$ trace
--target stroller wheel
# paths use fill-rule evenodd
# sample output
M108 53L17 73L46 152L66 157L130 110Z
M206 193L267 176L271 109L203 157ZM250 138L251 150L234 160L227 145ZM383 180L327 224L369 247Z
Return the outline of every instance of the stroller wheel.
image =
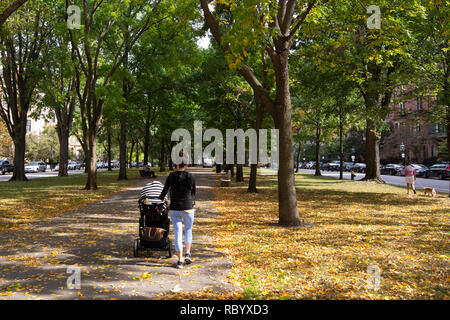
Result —
M134 242L134 257L138 257L139 252L140 240L138 239L137 238Z
M170 258L172 257L172 242L169 238L169 242L168 255L167 257Z

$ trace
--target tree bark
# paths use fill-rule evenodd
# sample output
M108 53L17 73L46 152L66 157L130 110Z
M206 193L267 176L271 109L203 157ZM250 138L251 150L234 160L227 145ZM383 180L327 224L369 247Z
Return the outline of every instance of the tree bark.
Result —
M316 128L316 134L315 153L316 166L315 171L315 176L321 176L320 163L320 146L321 130L320 125L317 125Z
M118 180L127 180L127 133L127 115L125 110L121 117L120 122L119 148L120 148L119 159L120 164L119 165L119 173ZM132 149L131 152L132 154Z
M91 129L88 132L89 136L88 137L88 149L86 161L87 173L88 176L85 188L87 190L97 190L97 162L96 149L97 147L96 134L95 130Z
M111 162L112 158L111 145L111 129L112 128L108 127L107 132L107 148L108 166L108 171L112 171L112 167Z
M379 162L380 164L379 146L380 138L377 132L376 126L373 120L366 120L366 146L365 150L366 160L366 174L363 180L373 180L383 182L381 178L380 169Z
M299 172L300 166L301 153L302 143L300 140L298 143L298 147L296 166L295 172Z
M160 158L160 172L162 172L166 171L166 157L165 152L164 141L161 141Z
M132 141L129 157L129 167L131 170L132 166L132 157L135 144L135 142L133 139Z
M68 176L68 172L69 150L69 142L68 144L69 136L68 129L60 125L63 125L58 123L58 135L60 147L59 149L60 151L60 156L59 167L58 176L62 177L63 176Z
M137 142L136 145L136 166L139 167L139 157L140 159L139 150L139 142Z
M340 163L340 174L339 179L342 180L343 180L343 165L344 161L343 142L343 124L342 113L340 113L339 116L339 145Z
M25 175L25 153L26 147L25 143L26 129L26 123L21 126L15 125L16 136L13 140L14 146L14 161L13 159L14 166L13 175L9 181L28 181Z
M236 167L236 180L234 181L238 182L242 182L244 181L243 172L243 165L241 164L237 164Z

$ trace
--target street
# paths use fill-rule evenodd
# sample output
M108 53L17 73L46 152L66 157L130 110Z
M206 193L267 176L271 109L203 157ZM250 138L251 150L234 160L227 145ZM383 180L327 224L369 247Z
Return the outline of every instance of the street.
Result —
M421 178L417 178L415 185L417 190L421 190L425 187L430 187L435 188L436 192L449 193L449 180L442 180ZM401 176L381 175L382 179L388 184L393 185L406 187L405 178ZM338 178L339 176L339 171L321 171L323 176L330 176ZM356 173L355 180L362 179L366 174L360 173ZM300 169L301 172L314 174L315 170ZM351 175L350 172L344 172L344 179L351 179Z
M58 171L51 171L47 170L46 172L32 173L27 173L26 176L28 179L32 179L48 177L54 177L58 176ZM8 173L4 175L0 175L0 182L8 181L11 177L13 173ZM68 171L69 175L78 174L84 173L84 170L70 170ZM98 169L98 172L104 171L108 170L103 168L104 169ZM113 170L117 170L115 167Z

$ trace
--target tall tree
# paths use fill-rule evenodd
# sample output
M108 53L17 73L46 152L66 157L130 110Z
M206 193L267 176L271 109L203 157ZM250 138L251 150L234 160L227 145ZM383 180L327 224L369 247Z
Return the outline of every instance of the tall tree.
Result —
M5 99L0 99L0 116L6 124L9 133L14 143L14 171L11 180L27 181L24 170L25 148L26 143L25 139L28 116L35 94L35 90L39 81L46 57L49 44L48 39L51 35L53 30L52 21L49 17L56 6L54 1L46 1L36 0L29 3L18 12L19 19L6 26L8 30L0 30L0 46L1 62L3 71L0 77L1 90ZM6 105L2 102L6 100Z
M126 59L129 53L143 33L153 25L160 23L166 16L160 14L159 6L162 0L148 1L136 1L132 3L128 1L116 0L111 2L83 0L82 20L83 24L81 31L69 30L72 45L76 53L74 60L77 80L84 78L83 84L78 86L76 90L80 108L83 136L86 147L86 164L88 176L85 189L97 189L97 174L96 155L97 143L96 139L101 121L105 102L104 92L109 86L115 73ZM105 63L100 58L104 51L108 37L114 37L116 50L113 54L107 55ZM130 32L127 37L117 37L117 32L113 35L112 31L123 25L130 25ZM66 7L70 3L66 0Z
M256 1L248 0L236 2L220 0L215 2L215 17L210 10L208 0L200 0L201 7L207 24L215 40L226 54L231 66L237 69L250 85L266 110L272 117L276 127L279 131L279 152L281 156L279 160L278 185L279 213L279 224L285 226L299 226L301 222L298 211L293 166L293 137L291 119L291 102L289 76L289 57L296 34L314 7L321 2L316 0L308 1L285 0L273 1ZM246 60L247 52L246 47L257 47L267 52L275 75L275 97L265 88L262 83Z

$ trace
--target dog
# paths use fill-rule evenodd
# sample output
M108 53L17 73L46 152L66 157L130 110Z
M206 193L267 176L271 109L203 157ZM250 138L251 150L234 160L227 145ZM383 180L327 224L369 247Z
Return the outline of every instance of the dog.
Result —
M436 192L434 188L429 187L425 187L424 190L424 194L426 195L430 195L428 196L434 197L436 196Z

